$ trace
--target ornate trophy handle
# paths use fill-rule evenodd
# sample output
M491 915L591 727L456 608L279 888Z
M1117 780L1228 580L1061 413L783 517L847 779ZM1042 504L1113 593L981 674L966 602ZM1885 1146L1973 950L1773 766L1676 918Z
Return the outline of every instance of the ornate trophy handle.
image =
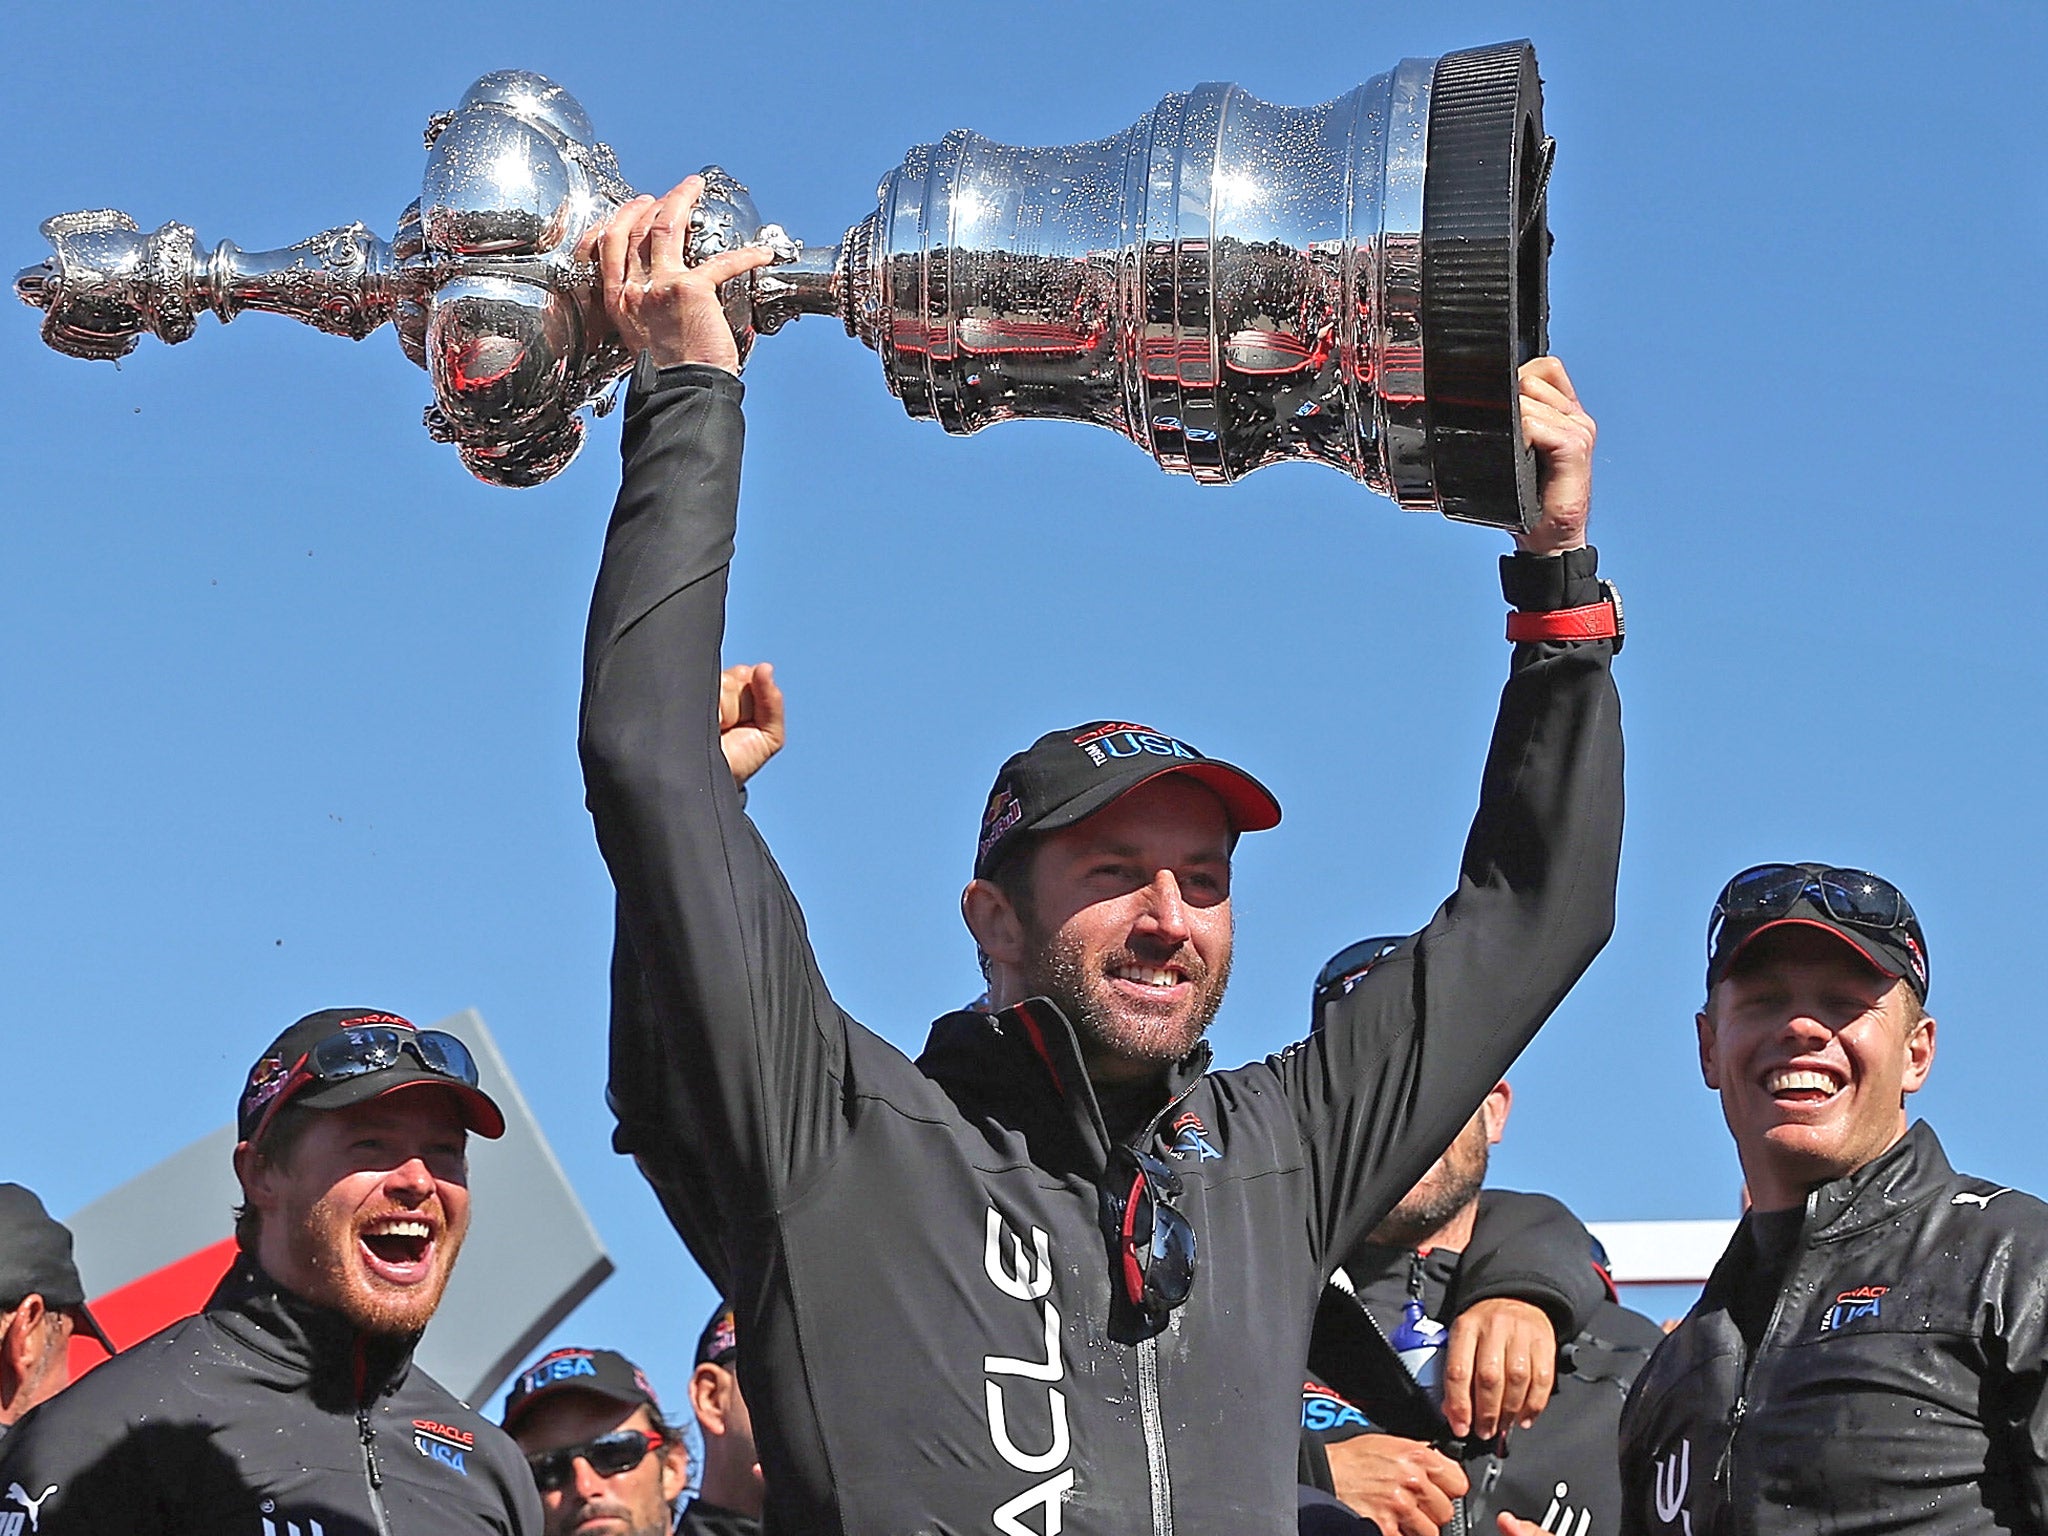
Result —
M398 298L390 246L357 222L327 230L279 250L247 252L226 241L202 258L192 228L172 221L145 236L131 216L117 210L89 210L50 217L39 227L54 249L45 261L22 270L14 281L18 296L46 312L41 335L52 348L91 361L119 359L133 350L144 331L174 345L193 335L198 312L209 308L225 323L247 308L281 313L331 333L361 339L393 316Z

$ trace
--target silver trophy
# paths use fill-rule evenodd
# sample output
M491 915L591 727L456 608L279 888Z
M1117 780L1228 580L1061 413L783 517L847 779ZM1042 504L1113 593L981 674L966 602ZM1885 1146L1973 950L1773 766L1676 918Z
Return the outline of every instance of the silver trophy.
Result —
M830 314L881 357L884 381L911 414L962 435L1010 418L1054 418L1106 425L1149 450L1163 468L1215 485L1287 459L1331 464L1404 506L1509 528L1537 514L1534 459L1521 443L1515 368L1547 348L1545 193L1553 146L1543 133L1535 52L1523 41L1405 62L1331 102L1308 108L1269 105L1224 82L1169 95L1122 134L1084 144L1034 148L999 145L963 129L913 151L880 181L876 208L831 246L806 246L761 219L745 186L714 166L688 242L693 262L740 243L768 245L777 259L722 290L740 353L799 314ZM45 312L43 339L74 357L119 359L147 332L173 344L191 336L199 314L268 310L358 340L388 321L434 385L426 425L488 483L524 487L556 475L579 451L586 405L604 414L633 362L598 317L592 269L574 259L580 236L633 195L575 98L543 75L503 70L485 76L428 125L425 180L389 242L352 223L275 251L201 250L190 227L170 222L150 234L111 209L58 215L41 226L54 252L16 277L16 293Z

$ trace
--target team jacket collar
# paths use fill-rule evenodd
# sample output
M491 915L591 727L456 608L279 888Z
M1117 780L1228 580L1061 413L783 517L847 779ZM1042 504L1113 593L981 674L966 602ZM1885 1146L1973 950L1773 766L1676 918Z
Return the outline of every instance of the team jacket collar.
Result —
M1914 1121L1902 1137L1871 1163L1814 1191L1808 1202L1808 1235L1810 1241L1824 1241L1865 1231L1894 1219L1936 1195L1953 1181L1955 1175L1932 1128L1923 1121Z
M917 1065L954 1094L997 1110L1043 1150L1034 1153L1046 1168L1067 1168L1097 1179L1107 1166L1111 1141L1072 1026L1052 1000L1038 996L996 1013L962 1009L936 1020ZM1169 1069L1158 1109L1146 1126L1147 1139L1155 1133L1160 1119L1200 1081L1212 1060L1209 1045L1201 1041L1189 1055Z
M242 1254L217 1288L203 1310L237 1341L298 1375L310 1385L316 1404L329 1411L348 1411L397 1389L406 1378L418 1336L381 1336L362 1333L333 1310L315 1306L278 1285L251 1257Z
M1814 1189L1808 1197L1799 1243L1807 1247L1865 1232L1896 1219L1937 1195L1954 1180L1954 1172L1932 1128L1924 1121L1915 1121L1896 1143L1863 1167ZM1708 1280L1704 1294L1718 1298L1730 1295L1757 1259L1749 1223L1746 1218Z

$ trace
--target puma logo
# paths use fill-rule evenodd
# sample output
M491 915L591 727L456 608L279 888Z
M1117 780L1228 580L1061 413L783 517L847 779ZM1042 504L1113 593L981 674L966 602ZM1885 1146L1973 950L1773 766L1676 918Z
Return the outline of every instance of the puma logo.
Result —
M47 1486L40 1495L32 1498L19 1482L12 1482L7 1491L7 1498L20 1504L28 1513L30 1532L39 1530L40 1508L57 1489L56 1485Z
M2000 1195L2011 1192L2010 1187L2002 1187L1988 1194L1979 1194L1965 1191L1956 1193L1952 1198L1951 1204L1955 1206L1974 1205L1981 1209L1988 1207L1989 1203Z

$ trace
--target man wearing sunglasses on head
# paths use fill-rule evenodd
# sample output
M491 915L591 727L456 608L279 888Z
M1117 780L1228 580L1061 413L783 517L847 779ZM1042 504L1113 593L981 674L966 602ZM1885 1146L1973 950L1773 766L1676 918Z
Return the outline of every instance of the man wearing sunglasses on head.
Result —
M688 1483L687 1451L681 1435L666 1422L654 1390L639 1367L610 1349L564 1348L551 1351L518 1377L505 1405L503 1426L524 1453L540 1493L544 1519L542 1536L667 1536L673 1523L675 1503Z
M0 1448L0 1486L16 1504L31 1499L34 1536L216 1532L269 1536L430 1536L430 1532L537 1536L541 1515L533 1481L511 1440L412 1364L412 1350L438 1305L468 1226L466 1136L500 1137L504 1122L460 1039L378 1010L329 1009L298 1020L249 1069L238 1103L234 1164L244 1200L235 1222L238 1257L201 1312L108 1361L26 1418Z
M1710 917L1706 1005L1696 1018L1702 1076L1720 1098L1752 1204L1695 1306L1637 1379L1622 1422L1623 1530L1634 1536L1699 1536L2042 1531L2048 1512L2048 1209L2029 1195L1952 1170L1931 1127L1908 1119L1905 1098L1925 1084L1934 1060L1936 1024L1926 1011L1929 953L1913 908L1891 883L1864 871L1807 863L1762 865L1734 876Z
M1519 409L1543 489L1543 516L1503 565L1513 659L1455 892L1407 956L1336 1003L1318 1036L1259 1064L1215 1073L1203 1038L1231 968L1231 859L1239 835L1276 824L1278 803L1252 776L1165 733L1113 719L1048 734L1005 764L987 801L962 912L987 965L990 1009L941 1017L915 1063L841 1010L818 971L797 903L744 810L719 742L720 655L743 439L736 348L716 288L767 260L746 247L685 264L696 178L663 199L629 203L588 245L612 325L641 360L623 431L624 477L606 540L587 636L581 744L589 804L618 895L622 964L641 981L615 993L610 1090L618 1134L736 1305L766 1485L768 1530L813 1533L955 1531L1112 1536L1180 1530L1273 1536L1294 1530L1301 1376L1316 1299L1331 1268L1437 1157L1598 951L1611 929L1621 821L1621 733L1610 667L1620 617L1584 539L1594 431L1555 358L1524 368ZM991 592L987 628L961 640L997 653L1030 597ZM1149 665L1171 651L1171 622L1128 643ZM904 806L917 815L916 761L907 757Z

